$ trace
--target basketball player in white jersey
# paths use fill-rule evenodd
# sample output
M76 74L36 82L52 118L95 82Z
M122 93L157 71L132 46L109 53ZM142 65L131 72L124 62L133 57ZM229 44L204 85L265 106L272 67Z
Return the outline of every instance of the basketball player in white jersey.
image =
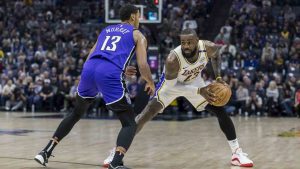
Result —
M163 111L172 101L178 97L183 96L199 111L206 110L215 114L218 119L219 124L227 139L232 151L231 165L246 167L253 167L253 162L247 156L247 154L242 152L237 139L234 125L230 117L225 112L224 107L216 107L209 104L216 100L216 96L211 92L208 89L201 76L201 72L209 61L211 61L216 78L216 82L225 83L221 78L219 49L221 47L209 41L199 40L195 31L191 29L185 29L180 34L181 45L172 50L166 60L163 74L162 74L160 82L157 86L155 97L150 101L142 112L136 117L137 127L137 133L141 130L145 123L151 120L155 116ZM110 151L112 152L108 158L104 162L104 166L110 163L115 151Z

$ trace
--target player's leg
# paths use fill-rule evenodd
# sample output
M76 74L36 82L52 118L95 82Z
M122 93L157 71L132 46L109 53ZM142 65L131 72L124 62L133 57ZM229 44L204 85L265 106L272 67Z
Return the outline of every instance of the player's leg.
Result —
M236 134L234 125L231 119L226 113L224 107L217 107L209 104L204 108L208 111L215 114L217 118L221 129L225 135L228 141L229 140L236 140ZM239 149L239 145L237 141L235 141L234 144L230 144L231 146L232 151L235 151L238 147Z
M118 134L114 151L114 155L110 164L109 168L114 169L112 168L116 168L125 169L126 168L123 164L122 160L125 154L128 150L132 142L135 135L136 129L135 115L134 114L130 99L127 92L126 87L125 81L119 76L123 73L120 69L115 67L111 62L104 62L103 66L97 68L95 74L96 74L95 79L99 92L101 92L104 100L108 109L112 110L118 117L122 125L121 129ZM101 78L97 75L103 72L108 72Z
M56 146L71 130L75 124L79 121L82 116L86 111L92 102L94 97L98 94L97 86L93 85L93 69L84 69L81 75L81 80L78 87L78 94L76 97L76 101L74 109L68 116L64 118L58 127L53 136L43 150L37 155L36 155L34 159L39 163L45 166L48 162L48 158L51 156L52 152Z
M114 103L107 106L107 107L115 113L116 113L122 125L122 127L118 135L116 143L115 153L112 161L110 164L110 168L114 168L119 166L123 166L123 164L122 160L125 154L129 148L134 138L137 126L135 121L135 117L132 106L131 105L129 101L128 103L126 96L125 96L119 101Z
M238 140L237 140L235 128L233 123L230 117L226 114L225 109L224 107L217 107L209 104L204 108L210 112L214 113L218 119L219 124L221 129L225 135L227 139L229 144L232 151L232 158L231 163L234 165L245 167L252 167L253 165L253 161L248 158L246 153L243 153L241 148L239 146Z
M158 102L156 98L153 98L149 103L143 111L136 117L134 122L134 114L131 108L132 113L128 114L124 113L117 113L121 111L116 109L120 109L120 106L117 104L112 108L110 104L109 108L118 114L120 120L122 124L122 128L119 134L117 141L117 145L115 149L113 149L111 155L105 160L104 164L106 167L109 163L111 165L108 167L123 165L122 158L123 160L124 155L128 149L133 139L135 134L139 132L145 124L145 123L149 121L154 117L160 112L164 109L163 108L162 104Z
M158 84L156 93L154 97L147 105L142 112L136 118L137 128L136 133L137 133L142 129L145 124L145 123L149 121L159 113L161 113L165 107L166 106L170 104L173 100L179 96L181 95L175 87L171 88L168 88L164 86L163 87L163 83L159 83L161 84ZM104 160L103 166L106 167L110 164L112 160L115 155L116 150L115 148L110 151L110 155Z
M210 112L215 114L218 119L219 124L221 129L225 135L231 148L232 152L232 158L231 163L234 165L249 167L253 166L253 162L249 159L245 153L243 153L240 147L237 139L234 125L231 119L226 113L224 107L218 107L210 105L201 95L189 92L185 92L184 95L192 104L197 110L198 111L203 111L204 109ZM186 89L182 91L187 91L187 89Z
M210 112L215 114L217 116L219 123L220 126L222 130L226 136L228 140L236 140L236 136L235 129L233 123L231 119L226 113L224 107L216 107L209 104L208 103L205 99L204 97L203 97L199 94L195 94L195 92L191 93L192 92L185 92L184 97L185 95L186 99L190 101L193 106L198 110L196 111L201 111L206 110ZM239 149L238 143L237 141L232 141L232 144L230 144L233 151L235 151L238 147ZM183 89L182 89L183 91L185 90Z
M136 116L135 120L137 124L136 134L142 129L146 122L150 121L154 117L160 112L163 110L163 106L155 98L151 100L144 109L138 116ZM113 148L110 152L109 156L104 160L103 165L104 167L108 167L110 163L111 163L115 155L116 149L117 148Z
M151 100L145 108L140 114L136 116L135 120L137 124L137 127L136 134L140 132L140 131L146 123L154 118L158 113L162 112L164 108L160 102L158 102L156 98L155 98Z

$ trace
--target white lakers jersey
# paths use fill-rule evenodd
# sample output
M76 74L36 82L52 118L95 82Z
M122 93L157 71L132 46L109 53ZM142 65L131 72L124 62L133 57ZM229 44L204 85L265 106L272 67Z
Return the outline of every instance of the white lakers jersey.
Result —
M199 39L198 46L198 58L196 62L195 63L191 63L183 56L181 48L181 45L177 47L173 50L171 52L175 53L176 57L177 56L180 66L178 76L177 78L179 83L187 84L191 84L196 81L197 82L203 81L202 77L201 76L201 72L205 67L208 62L207 52L205 46L204 41L200 40Z

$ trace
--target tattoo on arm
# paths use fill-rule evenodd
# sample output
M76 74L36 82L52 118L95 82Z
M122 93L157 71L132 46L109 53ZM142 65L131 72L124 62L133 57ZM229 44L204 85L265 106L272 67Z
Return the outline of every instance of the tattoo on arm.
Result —
M221 75L221 56L219 52L219 51L221 47L221 45L218 45L212 42L208 41L204 41L206 49L207 49L207 54L208 56L211 60L212 65L215 76L216 77L222 76Z

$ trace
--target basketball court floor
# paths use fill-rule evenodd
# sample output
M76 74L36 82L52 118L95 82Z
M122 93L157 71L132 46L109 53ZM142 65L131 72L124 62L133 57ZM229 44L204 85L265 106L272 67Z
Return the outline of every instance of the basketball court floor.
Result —
M236 169L240 167L233 167L229 164L231 153L225 137L219 128L217 120L214 116L206 118L182 122L176 121L153 121L146 125L144 129L136 138L127 154L125 161L128 166L134 169ZM263 117L259 118L253 117L233 117L234 121L241 146L254 162L256 169L300 169L300 119L294 118L271 118ZM33 158L46 144L61 120L60 118L33 118L40 114L22 113L0 112L0 169L37 169L44 168L35 162ZM116 120L92 120L82 119L71 132L56 148L53 154L55 157L50 158L47 169L101 169L102 162L107 156L110 150L114 145L121 124ZM287 131L298 131L298 137L278 137L278 134Z

